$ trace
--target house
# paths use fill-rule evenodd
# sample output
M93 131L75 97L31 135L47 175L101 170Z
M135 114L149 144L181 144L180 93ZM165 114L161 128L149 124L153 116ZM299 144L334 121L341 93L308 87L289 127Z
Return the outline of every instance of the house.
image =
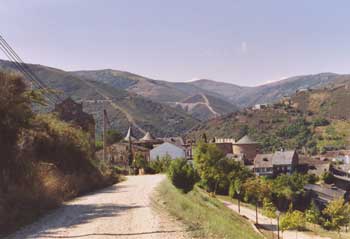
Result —
M233 144L233 154L238 154L236 155L243 154L245 155L246 162L244 163L250 165L254 163L254 160L259 151L259 143L256 142L251 139L250 138L250 137L246 135L247 136L242 137L239 141Z
M284 173L289 174L296 170L298 165L299 157L296 151L294 150L292 151L278 151L272 154L257 154L254 160L253 170L257 176L275 176Z
M278 151L273 154L272 158L272 162L274 169L275 174L285 173L289 174L293 172L297 167L299 159L299 157L296 151L295 150L291 150L289 151Z
M253 106L252 109L255 110L267 109L269 106L269 104L257 104Z
M326 206L330 201L335 200L341 198L343 198L346 202L349 201L349 195L346 191L336 187L336 186L332 185L328 185L324 184L325 185L312 184L308 184L304 186L304 189L309 197L311 198L322 207Z
M122 142L120 143L116 143L111 145L107 147L106 152L106 160L114 164L123 167L121 166L127 167L129 163L130 148L130 144L126 142ZM131 150L133 155L140 154L148 161L150 160L150 150L147 148L136 145L132 145L132 146ZM101 151L96 152L96 157L101 160L103 160L103 150L99 150Z
M186 150L182 147L168 142L164 142L163 144L157 146L151 150L150 151L150 160L155 160L163 158L168 156L169 157L172 159L182 158L186 158Z
M90 143L94 148L95 142L95 121L92 115L89 114L83 111L83 107L82 103L78 103L73 100L72 98L68 97L60 103L56 104L53 111L57 114L58 118L75 126L80 128L84 131L88 133L89 133L89 139Z
M273 154L257 154L254 160L254 165L253 170L255 173L256 174L260 176L273 176L274 174L272 159L273 158Z

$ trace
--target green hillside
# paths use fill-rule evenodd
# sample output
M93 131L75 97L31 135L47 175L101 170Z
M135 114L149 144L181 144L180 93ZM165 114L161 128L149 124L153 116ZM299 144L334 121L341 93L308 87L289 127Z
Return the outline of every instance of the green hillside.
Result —
M102 109L105 107L108 113L112 127L125 134L129 126L135 124L140 127L143 131L149 131L156 136L169 136L180 135L195 125L197 121L183 111L170 107L164 104L155 102L145 98L128 92L122 89L112 87L102 82L97 82L86 79L58 69L37 65L29 65L33 72L43 81L52 88L58 90L64 98L69 96L78 101L83 102L84 108L87 112L93 114L97 122L97 131L100 132L102 124ZM5 61L0 61L0 70L9 71L15 71L12 63ZM102 100L107 98L113 100L114 106L109 103L102 103L94 102L94 100ZM142 136L143 132L134 127L137 136Z
M348 86L339 86L335 87L331 86L327 88L297 93L290 98L290 104L287 99L283 102L277 103L265 109L257 110L248 109L200 124L191 130L188 135L191 137L199 139L205 132L209 139L215 137L232 137L238 139L247 133L262 144L263 151L267 152L277 150L282 147L291 149L295 148L311 154L325 152L323 151L330 150L350 148L350 91Z

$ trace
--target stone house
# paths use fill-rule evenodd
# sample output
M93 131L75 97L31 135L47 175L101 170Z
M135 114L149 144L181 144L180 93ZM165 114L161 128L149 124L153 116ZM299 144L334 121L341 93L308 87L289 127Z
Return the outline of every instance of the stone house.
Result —
M82 103L78 103L73 100L69 97L68 98L64 100L60 103L55 105L54 112L57 114L58 118L62 120L80 128L84 131L89 133L91 146L92 144L93 148L95 144L95 121L92 115L89 114L83 111L83 107Z
M247 136L242 137L239 141L233 144L233 154L238 155L242 154L244 155L246 160L244 164L251 165L254 163L254 160L259 151L260 145L259 147L259 143L256 142L251 139L250 138L250 137L246 135Z
M107 147L106 152L106 160L116 165L121 166L127 167L129 162L130 146L130 144L126 142L122 142L120 143L116 143L111 145ZM135 157L136 154L140 154L148 161L150 161L150 150L147 148L136 145L132 145L132 153ZM103 150L101 150L96 153L97 158L101 160L103 160Z

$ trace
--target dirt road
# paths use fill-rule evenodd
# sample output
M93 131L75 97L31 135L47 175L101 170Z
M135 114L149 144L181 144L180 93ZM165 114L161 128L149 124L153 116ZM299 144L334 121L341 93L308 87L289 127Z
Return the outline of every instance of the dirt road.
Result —
M32 225L26 227L8 238L100 238L126 238L149 239L186 238L186 233L181 225L169 218L168 216L154 210L151 206L151 195L154 191L155 187L166 177L162 175L149 175L145 176L133 176L127 177L127 180L121 183L86 196L80 197L66 204Z

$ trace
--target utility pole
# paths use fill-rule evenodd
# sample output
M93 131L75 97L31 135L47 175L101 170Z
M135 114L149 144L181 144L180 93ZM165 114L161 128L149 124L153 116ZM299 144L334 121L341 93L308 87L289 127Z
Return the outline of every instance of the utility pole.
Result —
M103 160L106 161L106 156L107 140L107 112L104 108L103 113Z

